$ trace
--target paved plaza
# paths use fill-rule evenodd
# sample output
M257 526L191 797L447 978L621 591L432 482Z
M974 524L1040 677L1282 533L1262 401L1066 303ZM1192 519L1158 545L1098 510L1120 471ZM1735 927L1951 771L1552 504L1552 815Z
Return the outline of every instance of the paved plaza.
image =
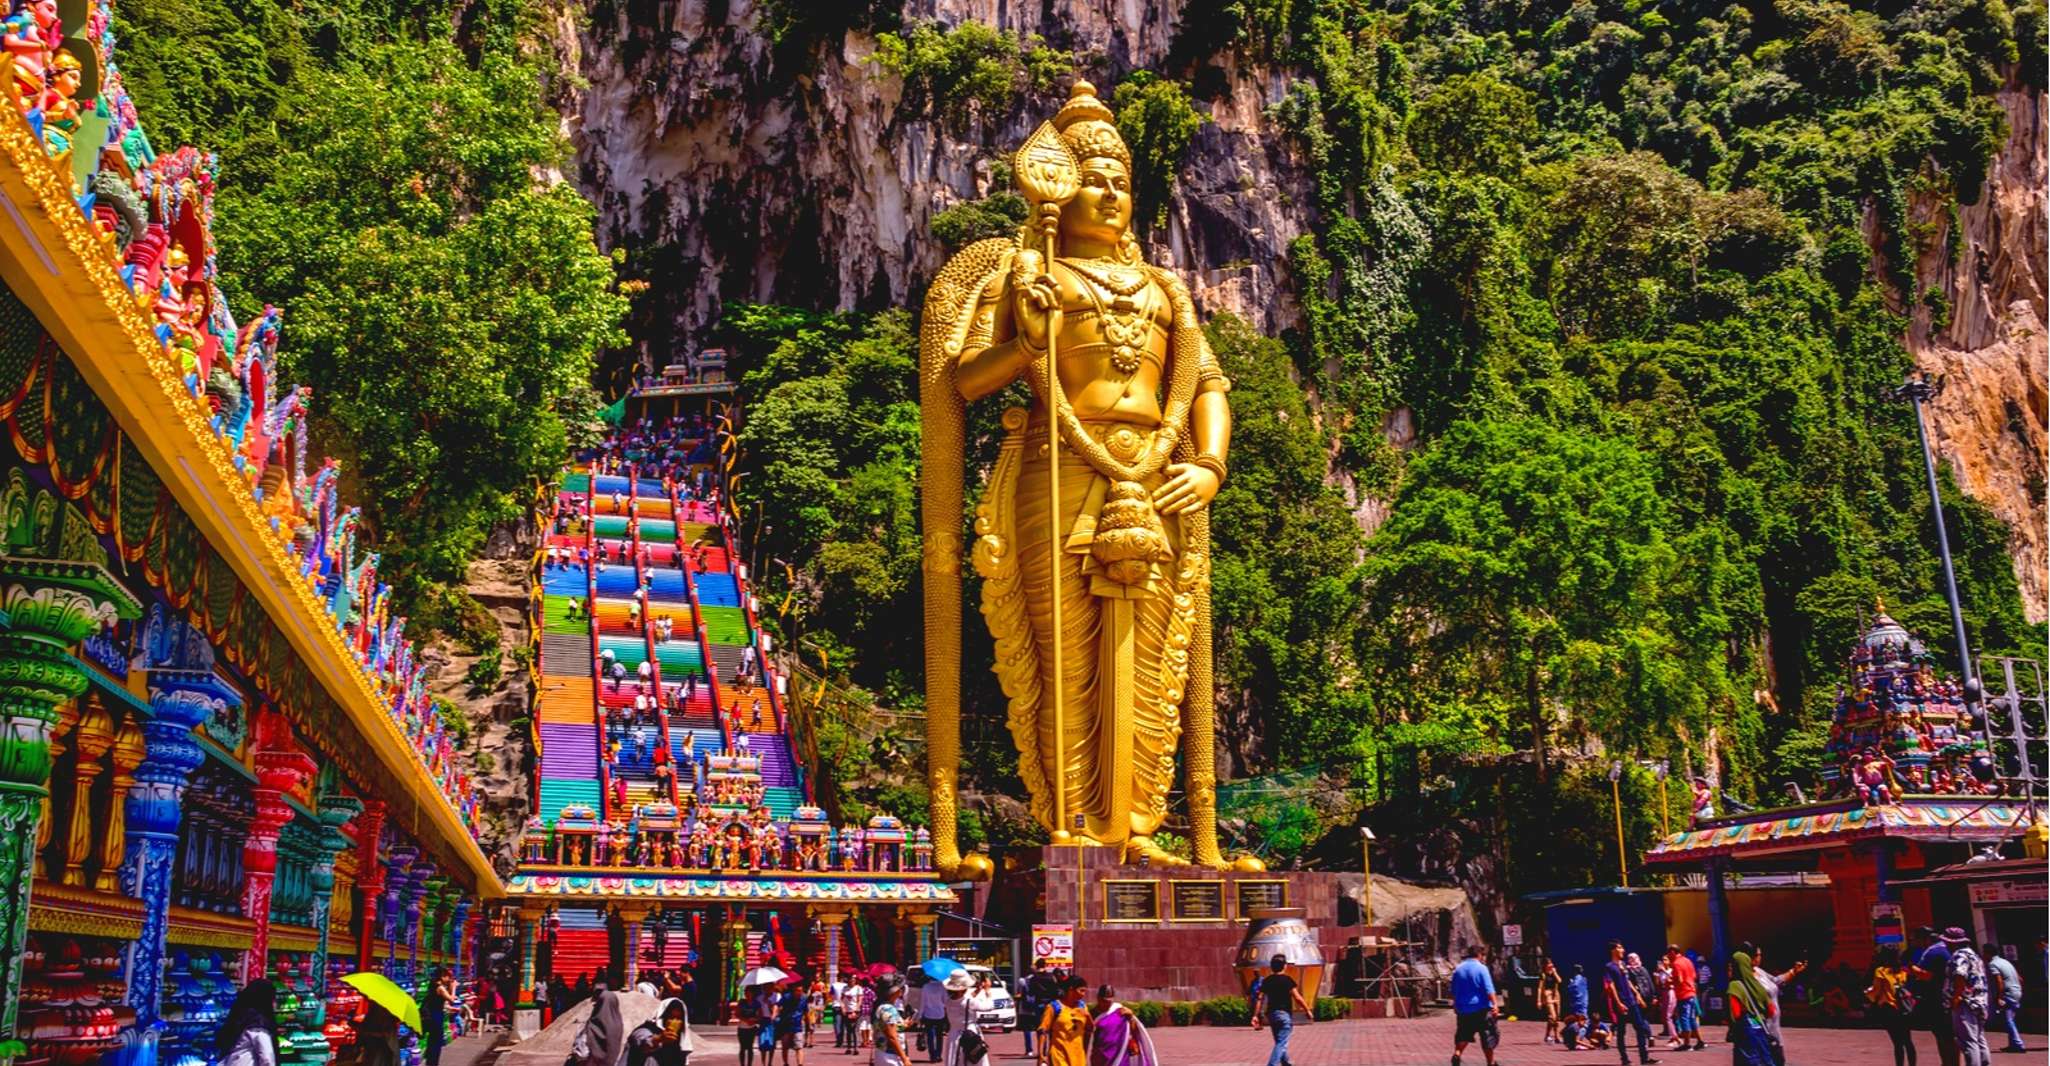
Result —
M1330 1022L1297 1026L1291 1048L1293 1066L1444 1066L1449 1060L1453 1019L1448 1012L1417 1019ZM1156 1029L1153 1035L1165 1066L1263 1066L1272 1043L1268 1033L1247 1028L1197 1027ZM1790 1066L1887 1066L1891 1062L1890 1043L1879 1030L1793 1028L1784 1033ZM1497 1066L1611 1066L1618 1060L1614 1051L1567 1052L1560 1046L1542 1044L1542 1023L1504 1022ZM699 1028L700 1051L692 1056L692 1066L717 1066L738 1061L731 1029ZM1667 1066L1718 1066L1729 1061L1729 1048L1711 1036L1710 1048L1706 1053L1653 1052ZM993 1066L1025 1062L1019 1033L995 1036ZM829 1042L806 1053L807 1066L829 1066L867 1061L832 1049ZM1916 1040L1921 1063L1936 1064L1934 1039L1921 1033ZM2028 1055L1996 1055L1995 1062L2041 1062L2042 1052L2033 1049ZM1465 1056L1466 1066L1479 1066L1486 1061L1475 1046ZM913 1066L924 1062L924 1055L913 1055Z

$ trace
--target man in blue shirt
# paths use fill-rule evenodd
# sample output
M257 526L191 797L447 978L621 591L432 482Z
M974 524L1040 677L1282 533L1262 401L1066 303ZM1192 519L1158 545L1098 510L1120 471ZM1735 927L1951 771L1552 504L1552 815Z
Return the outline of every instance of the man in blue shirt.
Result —
M1951 959L1951 951L1931 926L1922 926L1916 932L1925 945L1914 961L1914 965L1929 975L1921 984L1917 1008L1923 1022L1934 1038L1941 1066L1957 1066L1960 1058L1955 1027L1945 1003L1946 982Z
M1640 1062L1645 1066L1651 1066L1659 1061L1650 1054L1650 1027L1646 1014L1647 1004L1629 976L1625 962L1626 951L1620 941L1611 940L1609 944L1610 960L1606 966L1604 980L1605 998L1622 1066L1630 1066L1626 1025L1636 1030Z
M1478 1038L1489 1066L1493 1066L1499 1038L1497 1019L1499 1003L1491 973L1486 963L1487 947L1471 944L1467 949L1465 959L1455 970L1450 981L1456 1017L1455 1048L1451 1066L1460 1066L1462 1053L1471 1042Z

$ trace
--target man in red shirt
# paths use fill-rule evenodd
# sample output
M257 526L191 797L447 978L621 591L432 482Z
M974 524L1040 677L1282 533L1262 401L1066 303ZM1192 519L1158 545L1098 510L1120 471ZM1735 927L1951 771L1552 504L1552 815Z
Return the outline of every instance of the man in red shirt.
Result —
M1672 972L1672 981L1675 998L1674 1023L1676 1039L1672 1046L1675 1050L1688 1050L1691 1046L1693 1050L1707 1050L1700 1032L1700 1015L1698 999L1698 974L1693 962L1675 944L1668 946L1666 955Z

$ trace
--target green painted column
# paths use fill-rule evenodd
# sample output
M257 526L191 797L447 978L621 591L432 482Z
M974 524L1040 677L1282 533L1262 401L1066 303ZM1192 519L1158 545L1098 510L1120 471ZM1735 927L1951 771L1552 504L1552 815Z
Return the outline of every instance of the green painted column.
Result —
M139 616L140 605L105 568L105 555L73 508L46 506L34 518L9 512L6 555L0 555L0 612L5 612L7 629L0 633L0 982L0 1041L17 1039L19 991L40 814L51 770L51 729L62 706L80 695L89 682L67 652L116 618ZM36 557L36 548L60 546L91 561ZM8 503L29 503L10 492ZM54 498L43 496L37 504L54 504ZM18 472L12 489L21 488Z
M325 1022L327 967L330 950L330 912L336 880L334 871L335 857L351 845L342 828L364 810L362 801L353 797L338 795L322 796L317 817L320 823L320 833L315 858L309 874L313 898L312 921L318 937L314 958L314 988L321 1001L317 1016L321 1023Z

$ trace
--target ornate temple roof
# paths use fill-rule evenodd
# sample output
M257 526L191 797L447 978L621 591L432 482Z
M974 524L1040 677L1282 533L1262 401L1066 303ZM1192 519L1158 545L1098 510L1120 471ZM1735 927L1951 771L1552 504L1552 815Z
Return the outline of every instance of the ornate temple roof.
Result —
M958 899L949 887L935 878L909 879L903 874L815 874L780 872L762 876L597 877L518 874L507 883L509 895L558 902L573 900L614 900L639 897L655 900L687 900L721 902L951 903Z
M1670 835L1646 854L1647 863L1684 863L1714 856L1744 857L1801 851L1879 837L1956 842L2002 841L2020 835L2028 822L2025 804L2004 799L1992 800L1971 796L1916 796L1887 805L1867 806L1853 800L1714 820L1702 826Z

